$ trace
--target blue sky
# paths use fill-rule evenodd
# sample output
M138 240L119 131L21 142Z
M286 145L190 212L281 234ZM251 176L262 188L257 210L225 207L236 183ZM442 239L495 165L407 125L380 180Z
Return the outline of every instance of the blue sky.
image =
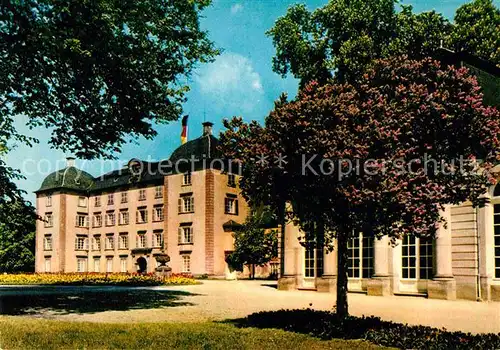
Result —
M200 67L193 73L188 82L191 88L188 98L188 102L184 105L185 113L189 115L189 140L201 135L201 123L205 120L213 122L216 136L221 130L221 119L237 115L241 116L246 120L257 120L262 121L272 108L274 100L283 92L288 92L292 97L297 89L297 82L292 78L283 79L272 71L271 62L274 51L271 41L265 34L279 16L283 15L289 6L298 2L293 0L213 0L212 6L203 12L202 27L210 32L210 37L224 52L214 63ZM19 117L18 124L19 130L39 139L41 143L32 148L20 146L11 151L7 157L8 165L22 170L27 179L18 181L19 186L26 191L28 200L34 200L33 191L38 189L44 177L50 172L64 167L64 159L68 154L50 148L46 141L50 138L50 132L44 129L28 130L23 124L23 119ZM173 150L180 145L180 121L156 127L159 135L153 140L140 139L137 144L127 144L117 156L122 163L134 157L145 159L161 159L168 158ZM458 0L407 0L402 3L414 5L415 13L435 9L451 20L457 7L468 1ZM104 163L97 161L76 161L78 166L95 176L117 167L119 163ZM327 0L304 1L311 10L327 4ZM494 1L498 7L500 0Z

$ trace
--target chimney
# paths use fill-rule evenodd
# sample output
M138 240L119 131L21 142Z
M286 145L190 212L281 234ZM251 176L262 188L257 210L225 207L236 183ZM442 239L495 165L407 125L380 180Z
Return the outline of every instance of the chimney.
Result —
M67 167L74 167L75 165L75 158L71 156L70 156L66 158L66 163Z
M212 135L212 129L213 123L211 122L204 122L203 124L202 122L203 128L203 136Z

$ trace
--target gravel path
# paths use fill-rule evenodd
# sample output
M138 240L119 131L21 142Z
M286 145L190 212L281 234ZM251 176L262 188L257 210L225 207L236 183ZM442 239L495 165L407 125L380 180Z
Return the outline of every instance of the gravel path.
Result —
M155 287L141 288L146 291L170 291L177 296L166 308L132 309L121 311L108 311L61 314L42 313L35 316L75 321L109 322L195 322L239 318L258 311L311 307L315 309L332 310L335 300L334 295L307 291L295 291L285 292L276 290L276 282L266 281L224 281L208 280L199 285L187 286ZM349 297L350 313L356 315L375 315L387 320L413 324L420 324L446 328L450 330L458 330L474 332L500 332L500 303L481 303L469 301L444 301L413 297L376 297L350 293ZM107 290L102 287L71 287L51 289L41 288L13 289L9 287L0 287L0 297L7 294L26 295L27 298L34 293L63 293L73 290ZM111 292L116 289L106 289Z

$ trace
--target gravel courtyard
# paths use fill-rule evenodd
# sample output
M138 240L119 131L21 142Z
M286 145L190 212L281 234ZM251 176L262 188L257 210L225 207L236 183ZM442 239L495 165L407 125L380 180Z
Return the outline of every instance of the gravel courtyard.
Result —
M118 292L127 292L133 289L114 287L0 287L0 314L12 307L12 300L21 300L24 305L31 306L36 298L44 296L62 305L65 312L54 312L48 304L41 303L36 311L25 315L62 320L100 322L196 322L239 318L258 311L299 308L311 308L331 311L335 302L334 295L307 291L295 291L285 292L276 290L276 282L268 281L227 281L205 280L201 285L183 286L134 288L132 298L123 298ZM376 315L383 319L412 324L420 324L456 330L475 332L500 332L500 303L481 303L469 301L444 301L413 297L375 297L350 293L349 297L350 311L352 315ZM97 291L111 297L116 294L115 300L108 301L113 307L99 308L99 301L87 296ZM68 292L78 295L68 297Z

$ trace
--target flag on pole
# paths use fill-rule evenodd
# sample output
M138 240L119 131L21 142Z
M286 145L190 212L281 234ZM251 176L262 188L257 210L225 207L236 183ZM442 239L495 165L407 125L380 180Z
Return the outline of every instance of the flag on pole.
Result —
M187 138L188 126L187 128L188 115L184 115L182 119L182 125L181 140L181 144L183 144L187 142Z

